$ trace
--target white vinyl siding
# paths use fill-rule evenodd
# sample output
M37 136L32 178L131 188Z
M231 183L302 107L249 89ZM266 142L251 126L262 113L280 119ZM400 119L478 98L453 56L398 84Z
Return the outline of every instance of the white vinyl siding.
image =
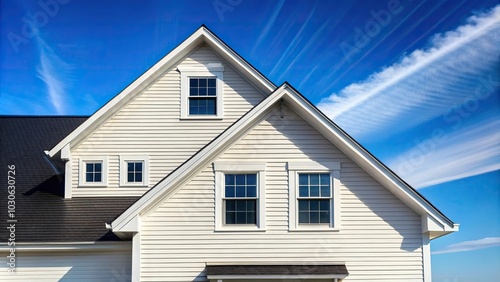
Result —
M96 281L100 282L119 281L127 282L131 280L131 249L126 250L75 250L36 252L16 251L16 274L13 275L7 272L6 266L4 252L0 252L3 258L0 270L0 281L76 281Z
M142 221L141 234L141 281L207 281L203 271L206 263L290 263L345 262L350 274L344 281L422 281L422 241L420 217L359 167L289 108L285 108L285 118L280 118L279 112L269 117L214 161L230 162L239 161L266 163L265 199L266 203L266 232L214 232L214 172L212 166L208 166L192 180L173 195ZM337 162L341 163L340 181L341 229L337 231L289 231L288 215L288 176L287 165L289 161Z
M175 67L138 95L96 130L85 140L72 149L73 188L72 197L93 196L137 196L141 195L190 157L263 99L265 96L244 79L229 65L214 53L210 48L205 46L198 49L189 55L178 65L187 68L201 67L210 63L221 63L224 67L224 118L220 120L181 120L180 111L181 103L180 74ZM77 188L78 178L78 158L105 154L109 157L108 184L106 189L88 188ZM119 157L123 154L149 155L149 187L119 187Z

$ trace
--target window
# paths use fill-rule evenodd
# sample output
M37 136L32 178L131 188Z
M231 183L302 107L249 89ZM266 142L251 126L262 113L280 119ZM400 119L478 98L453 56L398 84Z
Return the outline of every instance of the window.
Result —
M216 78L190 78L189 98L189 116L198 115L217 115L217 107Z
M224 209L225 207L225 224L251 224L256 225L257 221L256 215L257 213L257 174L225 174Z
M204 66L196 67L187 67L179 66L178 69L181 75L181 119L218 119L223 118L223 75L224 67L219 63L211 63Z
M298 212L299 216L298 221L299 224L329 224L331 218L330 213L330 209L332 198L331 196L330 173L316 173L312 174L298 173L299 180L298 187L299 191L298 202Z
M86 173L85 171L86 182L91 183L101 183L102 181L102 162L87 162L86 165Z
M148 169L149 163L148 156L140 155L120 155L120 186L139 186L148 187Z
M265 230L265 201L264 197L265 173L265 163L225 162L214 162L215 178L215 194L216 198L215 209L215 227L216 231L240 231L244 230L253 231Z
M323 163L311 162L295 162L288 163L289 179L290 218L289 225L290 230L317 230L321 229L328 230L336 230L340 228L340 194L339 190L340 182L340 163L334 162Z
M91 158L81 158L79 161L79 181L78 185L81 187L86 187L90 186L97 187L103 187L107 186L107 165L108 161L107 157L95 157Z

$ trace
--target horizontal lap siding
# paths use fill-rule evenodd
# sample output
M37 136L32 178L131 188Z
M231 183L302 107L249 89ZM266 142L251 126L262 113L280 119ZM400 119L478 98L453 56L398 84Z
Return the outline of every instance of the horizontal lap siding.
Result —
M58 252L57 251L30 253L26 252L16 252L16 274L14 275L8 273L3 262L0 271L0 281L99 281L103 282L116 281L130 281L131 277L131 249L120 251L83 251L79 250ZM6 261L2 253L2 261Z
M149 189L151 187L190 157L265 97L253 87L226 63L217 56L207 47L201 47L180 63L181 66L190 67L219 62L224 65L224 117L223 121L205 120L198 121L188 120L180 120L180 73L174 69L170 71L131 101L76 148L73 152L72 168L73 196L92 196L96 195L107 196L119 195L136 196L142 195L148 188L119 188L119 154L144 154L149 155L150 171ZM78 157L109 155L109 163L108 188L77 188L78 178Z
M302 119L287 108L284 120L275 114L264 121L222 155L218 160L225 161L243 160L247 161L266 162L266 232L214 232L214 175L212 167L208 167L143 221L142 228L142 255L141 271L142 281L206 281L203 271L206 263L228 262L233 263L273 263L280 262L299 263L330 262L334 261L345 262L350 273L346 281L422 281L422 265L420 217L374 180ZM292 161L341 161L341 205L342 227L340 232L288 232L288 178L285 163Z

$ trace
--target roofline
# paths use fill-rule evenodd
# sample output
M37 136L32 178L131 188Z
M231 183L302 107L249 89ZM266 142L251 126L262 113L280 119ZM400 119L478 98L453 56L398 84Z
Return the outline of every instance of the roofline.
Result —
M123 250L132 248L131 241L109 241L95 242L92 241L88 242L50 242L28 243L16 243L16 251L44 252L45 251L64 251L85 250L94 251L99 250L103 251L114 250ZM4 252L8 252L12 247L7 245L7 243L3 243L5 244L0 244L0 253Z
M197 30L184 40L148 69L105 104L101 107L84 122L57 144L49 151L50 158L56 155L62 148L68 144L75 145L83 139L82 135L87 131L96 129L100 124L114 113L113 108L122 106L148 86L167 70L171 68L181 59L188 54L203 42L207 43L210 47L215 48L227 56L223 57L231 64L238 67L246 72L246 75L253 78L252 82L259 82L257 86L261 91L265 89L271 93L276 87L273 83L232 49L204 25L201 25Z
M0 118L86 118L91 117L88 115L0 115Z
M340 127L320 110L302 94L290 84L286 81L284 82L291 88L307 103L313 108L326 120L330 122L332 126L333 126L340 131L352 142L358 146L360 150L367 154L376 162L380 165L399 181L413 191L418 197L424 201L451 224L455 223L450 219L436 207L420 193L408 183L394 172L394 171L387 166L349 134L344 130Z
M254 123L256 119L262 116L279 100L285 98L287 102L294 102L288 106L293 108L298 106L307 111L307 116L302 116L310 121L317 120L325 130L315 128L332 142L333 137L342 145L344 150L351 150L343 152L352 158L353 152L361 158L357 161L363 162L368 166L373 169L372 173L378 174L378 177L371 175L376 179L384 179L387 184L382 184L404 203L412 202L411 208L420 214L430 216L443 224L443 230L438 232L448 233L458 230L458 227L419 193L395 174L357 142L328 118L307 99L286 81L265 99L194 155L152 188L125 211L111 222L114 231L123 231L125 226L135 218L143 214L157 204L160 198L168 193L171 186L182 183L200 167L206 166L206 162L216 155L225 147L241 135L243 130ZM398 194L386 185L391 185L395 189L399 189ZM330 131L330 138L326 135Z

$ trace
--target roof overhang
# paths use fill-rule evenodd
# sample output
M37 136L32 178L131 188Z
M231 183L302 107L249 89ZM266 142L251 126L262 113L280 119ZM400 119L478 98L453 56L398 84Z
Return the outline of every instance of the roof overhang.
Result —
M169 70L176 66L182 59L202 45L206 44L254 86L265 96L275 90L276 86L268 79L240 56L207 28L204 25L199 28L190 36L144 73L112 99L98 110L83 123L56 145L48 152L49 156L53 157L67 145L75 146L78 144L105 121L116 113L116 111L126 104L143 90Z
M136 217L144 215L150 210L154 209L168 193L188 181L204 168L222 152L237 140L243 136L264 118L273 113L272 109L279 103L283 102L297 113L362 168L403 202L416 212L421 215L423 221L422 228L422 233L429 233L431 239L459 230L457 226L416 191L384 165L322 113L303 96L292 87L285 83L201 150L146 193L128 209L111 223L113 232L136 232L140 230L129 230Z
M254 279L258 280L263 279L279 280L290 279L299 279L303 280L312 279L341 279L346 278L349 274L345 265L346 264L313 264L309 265L301 264L295 264L291 265L285 264L281 265L276 264L272 265L206 265L207 277L210 280L243 280Z

